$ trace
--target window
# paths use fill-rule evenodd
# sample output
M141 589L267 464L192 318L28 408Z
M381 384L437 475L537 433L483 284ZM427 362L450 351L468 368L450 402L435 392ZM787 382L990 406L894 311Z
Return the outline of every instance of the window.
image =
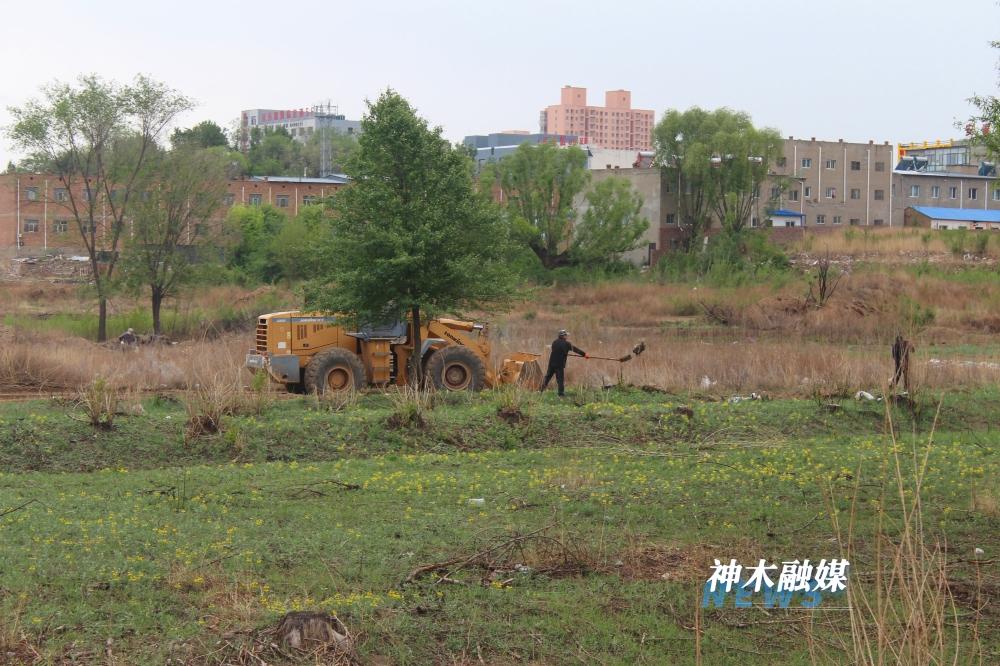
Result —
M835 187L827 187L825 193L826 198L830 198L831 199L836 198L837 195Z
M26 219L23 224L23 232L28 233L37 233L39 230L39 220L35 219Z
M877 172L884 172L885 168L885 163L883 162L875 162L875 169L873 169Z
M770 197L772 200L776 200L780 198L781 192L781 187L772 187L771 190Z
M968 198L971 200L976 200L978 192L977 193L977 188L969 188L968 193Z
M858 218L850 218L849 223L850 226L859 226L860 224L860 219Z
M885 194L884 190L879 189L875 190L874 189L873 198L873 199L879 201L884 200L884 194Z
M671 225L677 224L676 223L676 215L672 213L670 213L666 215L666 224Z
M816 224L819 225L825 224L826 220L826 218L825 214L818 214L816 217Z
M804 197L808 198L809 197L811 196L811 186L805 186L804 189Z
M25 196L28 201L37 201L39 197L39 192L37 187L25 187Z
M840 216L834 216L832 221L834 225L837 225L842 224L842 217Z
M995 201L1000 201L1000 188L998 188L993 190L992 195L992 199Z
M276 195L276 206L279 208L287 208L289 205L289 195Z
M801 167L805 169L806 168L811 168L811 158L802 158L801 163Z
M850 198L853 200L859 200L861 197L861 190L858 188L852 188L850 191Z
M958 197L958 188L953 186L949 188L949 198L952 199L957 199Z
M314 205L316 202L316 195L303 195L303 205Z
M911 198L920 196L920 185L911 185L909 195Z
M52 232L56 234L65 233L68 231L68 224L67 220L55 220L52 225Z
M788 196L789 201L799 201L799 189L794 189L789 191Z
M260 206L262 202L262 195L259 193L254 193L250 195L249 200L250 205L255 206Z
M936 199L940 197L940 186L936 185L931 187L931 198Z
M120 191L116 189L112 189L110 192L110 197L111 201L118 201L120 197Z
M54 188L54 200L57 202L63 202L67 201L68 197L68 193L66 188Z
M884 224L884 220L882 219L874 219L873 222L873 226L883 226Z
M859 161L851 161L850 166L851 171L860 171L861 169L861 162Z
M825 161L825 168L828 169L835 169L836 167L836 160L834 159L829 159Z
M783 157L778 157L776 161L776 166L779 167L783 168L787 165L787 161L786 157L782 156Z
M92 200L92 192L88 189L84 189L82 192L82 196L83 200L88 202Z
M227 206L232 206L235 201L235 197L233 193L229 193L224 195L223 200L223 204Z

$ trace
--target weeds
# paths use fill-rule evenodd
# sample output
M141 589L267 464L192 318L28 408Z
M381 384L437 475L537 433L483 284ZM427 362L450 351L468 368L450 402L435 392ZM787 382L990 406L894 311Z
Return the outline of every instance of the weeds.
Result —
M391 413L386 422L389 427L397 429L410 428L423 429L427 424L427 416L434 406L434 391L416 386L404 385L406 386L392 386L386 392L391 404Z
M924 519L922 489L933 444L933 427L922 453L914 446L909 471L901 456L902 447L892 426L892 411L886 406L886 419L889 427L888 448L883 458L884 480L876 507L873 569L864 578L875 578L869 586L858 571L853 572L854 582L847 589L851 623L849 644L845 647L855 663L928 665L958 662L962 646L958 612L949 584L947 550L939 539L931 535ZM858 513L866 505L860 494L861 472L859 467L856 475L848 526L842 526L831 487L826 494L829 516L846 558L854 563L861 545L855 531Z
M89 424L96 429L109 430L113 428L115 418L119 411L119 402L121 398L121 393L120 389L112 385L104 377L99 377L80 389L76 398L76 403L83 411Z
M260 414L270 399L265 384L255 395L254 391L245 392L241 380L223 371L209 377L204 381L189 388L183 400L187 415L185 438L189 440L205 435L216 434L223 431L223 417L241 414Z
M512 425L528 420L530 408L537 400L537 392L516 384L500 385L493 389L493 402L496 406L496 412L499 417Z

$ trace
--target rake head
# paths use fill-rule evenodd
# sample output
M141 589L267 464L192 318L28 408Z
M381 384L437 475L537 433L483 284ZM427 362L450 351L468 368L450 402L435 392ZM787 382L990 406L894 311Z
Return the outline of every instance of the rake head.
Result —
M617 360L622 363L626 362L630 360L634 357L637 357L645 351L646 347L644 340L640 342L634 346L631 353L621 357Z

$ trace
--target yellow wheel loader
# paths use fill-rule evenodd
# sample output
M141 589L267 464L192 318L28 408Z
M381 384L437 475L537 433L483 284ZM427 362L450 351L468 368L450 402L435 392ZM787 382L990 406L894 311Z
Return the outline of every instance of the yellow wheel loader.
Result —
M322 393L355 390L370 386L405 385L412 382L411 373L415 362L421 362L426 383L436 389L477 391L498 385L518 383L536 389L542 377L537 354L518 352L503 361L498 371L491 366L490 347L486 325L444 318L432 319L421 326L421 350L414 350L412 322L405 321L379 326L365 326L353 331L341 324L344 319L332 314L289 311L262 315L257 320L255 346L246 357L246 366L253 370L265 370L274 381L285 385L290 392Z

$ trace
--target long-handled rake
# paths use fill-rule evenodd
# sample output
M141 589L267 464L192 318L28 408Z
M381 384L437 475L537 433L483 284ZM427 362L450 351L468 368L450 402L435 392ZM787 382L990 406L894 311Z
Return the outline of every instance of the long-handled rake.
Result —
M590 355L588 358L600 360L607 360L622 363L629 361L643 353L646 348L645 342L640 340L632 349L631 353L630 353L618 358L596 356Z

